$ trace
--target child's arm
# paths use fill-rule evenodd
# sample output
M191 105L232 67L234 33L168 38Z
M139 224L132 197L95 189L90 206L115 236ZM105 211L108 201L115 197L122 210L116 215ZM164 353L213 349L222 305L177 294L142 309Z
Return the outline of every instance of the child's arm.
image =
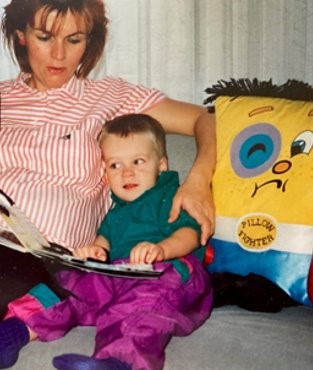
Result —
M92 258L97 259L102 261L106 261L108 257L110 246L109 242L103 236L99 235L98 235L93 244L82 247L77 249L73 251L73 255L82 259Z
M188 227L184 227L177 230L169 237L156 244L148 242L142 242L138 244L131 250L130 257L130 263L151 263L175 258L179 258L185 256L189 254L199 246L199 237L198 233L193 229Z

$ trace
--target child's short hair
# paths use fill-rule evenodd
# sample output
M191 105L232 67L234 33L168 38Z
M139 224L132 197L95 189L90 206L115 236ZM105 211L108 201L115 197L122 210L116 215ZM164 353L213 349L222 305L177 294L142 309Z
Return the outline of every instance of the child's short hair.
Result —
M107 122L104 126L100 135L99 140L100 146L102 146L104 140L109 134L113 134L117 135L121 137L126 137L133 134L138 134L145 133L150 134L156 145L156 149L159 156L167 158L166 145L166 135L165 131L162 126L157 120L150 116L146 114L126 114L128 115L119 116L112 120Z

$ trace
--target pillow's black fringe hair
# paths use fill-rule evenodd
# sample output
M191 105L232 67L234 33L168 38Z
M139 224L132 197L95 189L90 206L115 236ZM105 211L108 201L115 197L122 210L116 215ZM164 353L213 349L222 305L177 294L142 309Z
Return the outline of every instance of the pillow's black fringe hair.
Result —
M265 81L261 81L256 78L252 79L245 78L237 79L232 78L228 81L220 80L211 87L209 87L204 91L211 96L204 100L204 104L209 105L208 110L215 110L212 106L217 97L222 96L229 96L233 97L244 96L249 96L272 97L283 98L292 100L313 101L313 87L307 83L298 80L292 79L287 80L287 82L281 85L277 85L273 84L272 79Z

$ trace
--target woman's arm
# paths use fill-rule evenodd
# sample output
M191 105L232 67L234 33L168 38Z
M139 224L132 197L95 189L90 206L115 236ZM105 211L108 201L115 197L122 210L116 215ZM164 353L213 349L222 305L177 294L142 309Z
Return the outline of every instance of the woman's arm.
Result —
M196 105L177 101L166 98L154 107L145 112L160 121L167 133L172 133L195 136L197 148L197 153L192 167L185 181L179 189L174 199L169 221L174 221L178 216L181 209L186 210L201 226L201 244L205 244L210 235L213 233L215 224L215 213L211 188L211 183L215 167L216 157L215 115L207 112L206 108Z

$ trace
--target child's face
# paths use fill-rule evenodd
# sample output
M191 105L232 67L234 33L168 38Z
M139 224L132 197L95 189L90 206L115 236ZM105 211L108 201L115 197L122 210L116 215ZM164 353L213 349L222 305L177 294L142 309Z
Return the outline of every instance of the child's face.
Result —
M154 142L149 134L136 134L126 137L122 137L111 134L104 139L102 146L102 151L106 169L106 177L112 190L116 196L125 201L131 201L137 198L147 190L154 186L160 171L167 170L167 161L165 157L159 159Z

